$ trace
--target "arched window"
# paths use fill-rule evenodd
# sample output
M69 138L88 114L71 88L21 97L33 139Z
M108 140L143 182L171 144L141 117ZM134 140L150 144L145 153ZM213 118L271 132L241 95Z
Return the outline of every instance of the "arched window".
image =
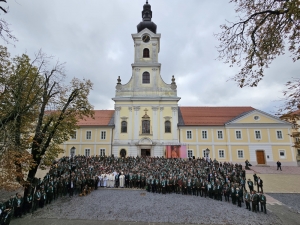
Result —
M146 49L143 49L143 58L149 58L150 56L150 52L148 48L144 48Z
M125 158L126 156L126 150L125 149L121 149L120 152L120 156Z
M149 72L144 72L142 76L142 81L145 85L145 83L150 83L150 76Z
M165 121L165 133L171 133L171 122L169 121Z
M145 134L150 134L150 120L143 120L142 123L142 133Z
M122 121L121 126L121 133L127 133L127 122L126 121Z

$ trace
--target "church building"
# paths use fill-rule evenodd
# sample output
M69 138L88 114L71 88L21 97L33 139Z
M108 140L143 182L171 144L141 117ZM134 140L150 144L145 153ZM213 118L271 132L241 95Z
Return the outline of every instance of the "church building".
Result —
M160 75L161 67L158 58L160 51L160 44L161 34L157 33L157 26L152 20L151 6L147 1L142 10L142 21L137 26L137 33L132 34L134 45L134 61L132 65L132 75L130 80L123 83L118 76L115 95L112 99L115 103L115 110L95 110L94 118L88 118L78 121L79 128L62 147L65 151L64 156L81 155L102 155L120 157L136 156L167 157L174 157L172 150L177 149L176 157L190 158L207 157L221 161L244 163L247 158L252 165L275 165L278 160L285 166L297 166L296 155L296 150L293 146L293 141L291 137L292 125L274 116L257 109L248 106L234 107L210 107L202 106L196 107L178 106L180 98L177 94L177 87L175 77L171 75L169 82L165 82Z

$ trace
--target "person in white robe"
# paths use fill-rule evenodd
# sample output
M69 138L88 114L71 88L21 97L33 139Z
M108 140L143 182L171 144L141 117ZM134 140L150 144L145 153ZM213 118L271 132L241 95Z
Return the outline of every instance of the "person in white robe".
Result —
M100 187L101 185L101 175L98 175L98 179L99 178L97 186Z
M103 187L106 187L107 185L107 181L108 179L106 174L104 174L103 179Z
M122 188L124 188L125 182L125 176L122 171L121 174L119 178L119 186Z
M110 177L111 179L111 186L109 187L114 188L115 186L115 176L113 172Z
M112 179L111 174L110 172L108 175L107 173L107 187L111 188Z

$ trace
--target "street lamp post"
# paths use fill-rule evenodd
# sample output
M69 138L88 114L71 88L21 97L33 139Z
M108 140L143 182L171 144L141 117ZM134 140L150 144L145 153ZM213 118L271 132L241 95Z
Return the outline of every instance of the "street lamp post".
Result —
M210 152L211 151L207 148L205 151L206 155L206 157L208 157Z

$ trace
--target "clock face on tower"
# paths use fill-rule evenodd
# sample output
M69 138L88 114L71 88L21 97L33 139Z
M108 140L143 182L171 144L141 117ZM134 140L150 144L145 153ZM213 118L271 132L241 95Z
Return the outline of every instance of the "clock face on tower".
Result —
M148 35L144 35L142 38L143 42L148 43L150 41L150 37Z

